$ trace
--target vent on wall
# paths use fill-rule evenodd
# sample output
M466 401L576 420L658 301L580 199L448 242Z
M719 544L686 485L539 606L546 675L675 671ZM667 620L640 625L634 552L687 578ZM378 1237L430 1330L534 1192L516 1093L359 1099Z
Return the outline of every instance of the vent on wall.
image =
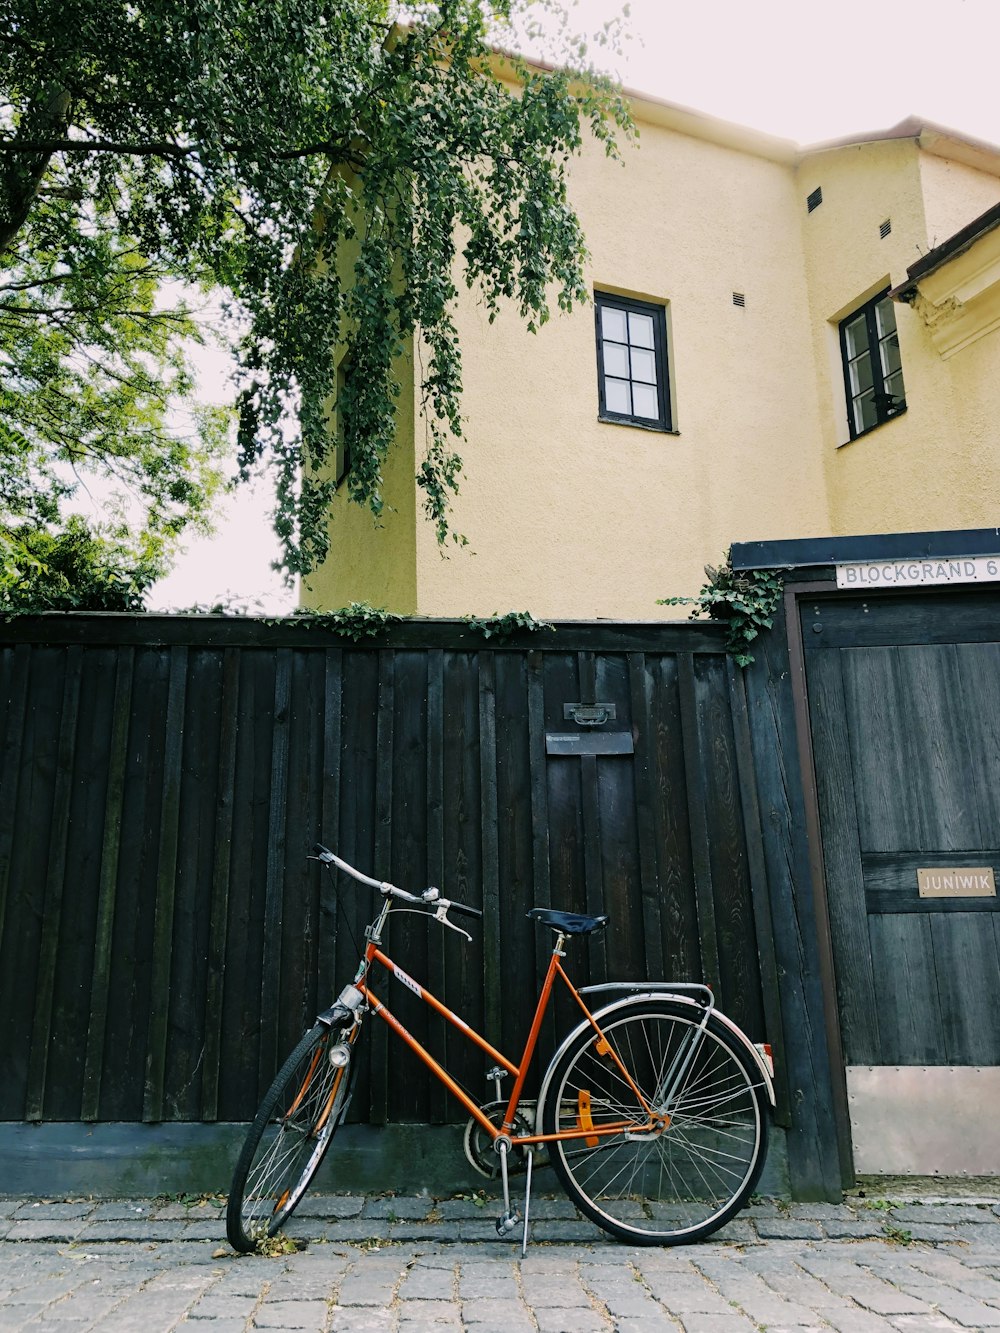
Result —
M891 219L886 218L880 225L879 230L880 238L885 239L891 232Z
M821 186L817 188L807 196L807 211L812 212L822 203L823 199Z
M745 293L733 291L732 298L733 305L741 308L745 308L746 302Z

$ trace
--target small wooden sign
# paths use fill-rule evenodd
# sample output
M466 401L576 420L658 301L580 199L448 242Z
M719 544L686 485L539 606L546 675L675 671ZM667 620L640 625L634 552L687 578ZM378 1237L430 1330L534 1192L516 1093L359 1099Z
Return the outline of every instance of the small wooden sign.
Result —
M996 897L996 889L993 869L989 867L937 867L917 870L918 890L920 898Z

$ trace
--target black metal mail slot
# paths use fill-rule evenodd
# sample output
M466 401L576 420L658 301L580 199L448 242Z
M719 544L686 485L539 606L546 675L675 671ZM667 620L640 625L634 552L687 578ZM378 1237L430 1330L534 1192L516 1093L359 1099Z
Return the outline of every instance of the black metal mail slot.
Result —
M551 732L546 733L546 752L551 755L626 755L634 753L634 744L631 732L618 731L614 732L559 733Z

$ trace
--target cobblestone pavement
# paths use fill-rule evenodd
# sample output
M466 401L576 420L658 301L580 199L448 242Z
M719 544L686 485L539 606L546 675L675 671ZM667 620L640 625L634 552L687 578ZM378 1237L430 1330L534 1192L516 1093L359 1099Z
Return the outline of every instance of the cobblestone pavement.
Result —
M535 1199L532 1244L524 1261L519 1246L495 1237L493 1203L482 1206L471 1196L440 1201L411 1197L307 1196L288 1230L304 1249L275 1257L237 1257L225 1243L221 1200L38 1201L0 1198L0 1333L22 1329L37 1333L164 1333L190 1325L193 1333L243 1333L247 1330L312 1330L316 1333L426 1333L447 1329L484 1333L733 1333L834 1330L838 1333L916 1333L923 1330L1000 1330L1000 1203L990 1199L925 1199L917 1204L855 1199L842 1205L757 1203L709 1242L681 1248L634 1248L612 1241L578 1218L565 1199Z

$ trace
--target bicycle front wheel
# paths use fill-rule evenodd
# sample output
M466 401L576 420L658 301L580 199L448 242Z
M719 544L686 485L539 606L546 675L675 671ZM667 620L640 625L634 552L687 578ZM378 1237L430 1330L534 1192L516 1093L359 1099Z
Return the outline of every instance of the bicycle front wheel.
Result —
M320 1165L347 1108L353 1063L353 1045L361 1028L356 1024L347 1037L319 1022L305 1034L281 1068L264 1099L246 1139L234 1175L227 1208L227 1236L233 1248L245 1254L258 1249L267 1238L275 1235L291 1216Z
M636 1244L674 1244L698 1241L723 1225L743 1207L760 1175L766 1151L768 1105L761 1072L724 1025L711 1018L703 1029L697 1009L667 1001L638 1001L599 1021L603 1038L588 1027L563 1055L551 1081L544 1111L544 1133L576 1132L578 1136L548 1143L552 1161L565 1189L580 1211L617 1238Z

